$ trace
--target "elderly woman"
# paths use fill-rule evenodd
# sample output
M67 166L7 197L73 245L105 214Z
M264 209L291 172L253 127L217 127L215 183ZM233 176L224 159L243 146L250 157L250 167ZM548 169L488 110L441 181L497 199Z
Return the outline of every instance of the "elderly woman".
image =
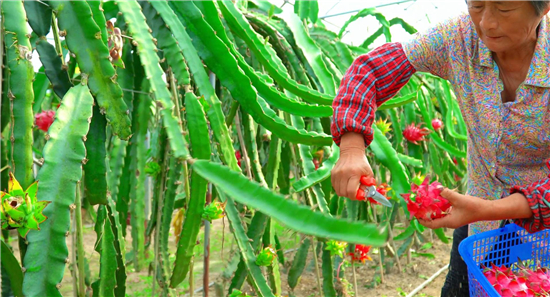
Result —
M446 189L441 193L454 204L450 214L442 219L421 223L432 228L445 226L455 228L450 267L441 296L468 296L467 269L458 252L458 243L468 235L498 228L501 219L513 219L531 232L550 227L550 169L545 162L550 156L550 20L546 15L550 9L549 1L468 1L468 13L439 25L425 33L416 35L411 41L403 43L388 43L356 59L345 75L333 104L334 112L332 131L334 141L340 145L341 156L332 172L332 183L338 195L354 198L362 175L372 176L372 170L365 156L365 148L372 140L372 126L376 107L396 94L416 71L429 72L451 82L468 129L468 184L466 196Z

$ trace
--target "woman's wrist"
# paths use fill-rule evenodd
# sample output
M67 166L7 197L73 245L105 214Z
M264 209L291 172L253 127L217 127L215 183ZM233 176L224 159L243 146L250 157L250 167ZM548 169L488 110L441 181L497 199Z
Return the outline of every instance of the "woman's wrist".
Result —
M365 147L366 149L365 144L364 137L362 134L355 132L346 132L346 133L342 135L340 143L340 151L342 152L361 151L361 153L364 153Z

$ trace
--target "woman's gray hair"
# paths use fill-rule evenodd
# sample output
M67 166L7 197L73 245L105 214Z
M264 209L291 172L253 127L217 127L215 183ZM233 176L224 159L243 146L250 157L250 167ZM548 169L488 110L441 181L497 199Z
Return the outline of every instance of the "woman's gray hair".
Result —
M536 13L538 16L542 15L544 11L548 6L550 2L550 0L531 0L530 2L534 8Z

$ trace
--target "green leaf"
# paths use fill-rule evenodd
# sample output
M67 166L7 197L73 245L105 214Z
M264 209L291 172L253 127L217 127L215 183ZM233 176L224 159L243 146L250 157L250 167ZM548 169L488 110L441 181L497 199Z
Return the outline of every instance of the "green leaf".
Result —
M290 288L294 289L298 283L301 276L304 270L309 249L311 242L310 238L305 238L299 247L297 252L295 255L288 273L288 283Z
M191 192L188 207L181 231L176 254L176 258L173 271L170 282L170 287L174 288L184 280L189 270L189 265L194 253L194 249L201 224L202 215L206 200L207 181L194 170L191 175ZM202 106L197 98L193 93L189 92L185 96L186 118L189 128L191 151L192 155L196 158L209 160L211 152L210 147L210 141L206 119Z
M330 177L332 170L340 155L338 146L333 143L332 149L332 153L327 160L325 160L321 166L315 171L301 178L297 181L292 184L292 186L295 192L300 192L317 184L321 182Z
M251 181L239 174L231 171L226 167L219 164L203 160L198 160L193 163L193 169L236 200L236 201L268 214L291 229L307 234L353 243L377 246L383 245L387 238L387 229L379 228L375 225L337 219L321 213L312 211L308 207L297 204Z
M95 104L93 112L93 116L91 120L90 129L86 138L86 145L87 161L83 168L85 174L84 177L85 197L91 205L102 204L107 204L107 181L106 176L107 172L106 155L106 150L105 146L106 140L106 127L107 123L104 115L100 113L99 107Z
M109 54L108 49L101 38L101 32L100 28L94 21L90 7L86 1L49 1L58 17L59 29L66 32L65 40L70 51L76 55L76 60L82 73L88 75L88 82L90 90L95 96L95 98L104 112L113 129L113 133L123 139L128 139L131 133L130 126L130 119L128 115L128 108L122 97L123 97L122 91L120 87L113 79L115 76L115 70L108 58Z
M32 102L34 98L32 82L34 75L33 66L31 61L32 53L32 49L27 32L26 16L22 1L2 1L1 6L2 22L6 48L5 56L8 76L6 83L11 108L9 109L12 120L9 138L11 138L11 170L23 188L27 188L34 180L32 168L33 164L32 146L33 142L33 129L34 122Z
M1 244L1 264L3 271L1 272L6 272L9 278L11 290L14 293L15 297L23 297L22 287L23 279L23 274L19 263L6 243L2 239Z
M62 280L68 256L68 250L66 244L66 234L69 230L70 222L70 205L74 203L76 195L77 183L82 177L82 163L85 158L85 146L83 140L89 129L89 119L92 115L93 98L87 86L79 85L70 89L62 100L60 108L56 111L56 118L49 130L50 138L43 149L44 163L39 172L37 178L40 182L40 192L38 196L38 201L53 201L45 208L44 213L48 219L40 225L41 230L31 230L27 236L29 244L26 255L23 262L26 269L23 285L24 296L61 296L57 286Z
M214 89L210 83L208 75L205 70L203 63L199 57L197 51L193 45L191 39L182 24L178 19L173 10L168 6L168 2L162 1L151 1L150 3L161 16L172 32L182 51L194 80L198 87L199 92L203 95L210 108L206 111L214 136L218 142L222 160L233 170L239 172L241 171L236 159L234 150L229 131L225 122L225 117L221 107L221 103Z
M159 64L159 59L157 54L155 45L152 41L152 36L146 23L145 18L137 1L127 0L118 2L118 6L128 24L129 31L137 44L138 53L147 77L151 84L151 89L157 103L161 104L163 108L161 112L163 120L171 145L176 157L185 159L189 157L189 153L185 139L182 134L177 116L174 116L180 111L174 111L174 105L172 101L170 92L162 78L163 72Z
M434 232L441 241L447 244L449 243L449 241L442 228L437 228L439 229L434 229Z
M412 224L408 226L407 229L398 235L394 237L394 241L398 241L406 239L410 237L414 234L415 230L414 226Z

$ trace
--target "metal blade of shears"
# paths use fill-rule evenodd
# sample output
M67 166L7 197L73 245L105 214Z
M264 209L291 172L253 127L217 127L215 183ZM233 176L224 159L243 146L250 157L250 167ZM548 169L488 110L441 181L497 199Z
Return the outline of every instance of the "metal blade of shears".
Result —
M367 187L365 193L365 197L370 198L371 198L385 206L390 207L392 207L393 206L389 200L383 195L378 192L374 186L369 186L371 187Z

